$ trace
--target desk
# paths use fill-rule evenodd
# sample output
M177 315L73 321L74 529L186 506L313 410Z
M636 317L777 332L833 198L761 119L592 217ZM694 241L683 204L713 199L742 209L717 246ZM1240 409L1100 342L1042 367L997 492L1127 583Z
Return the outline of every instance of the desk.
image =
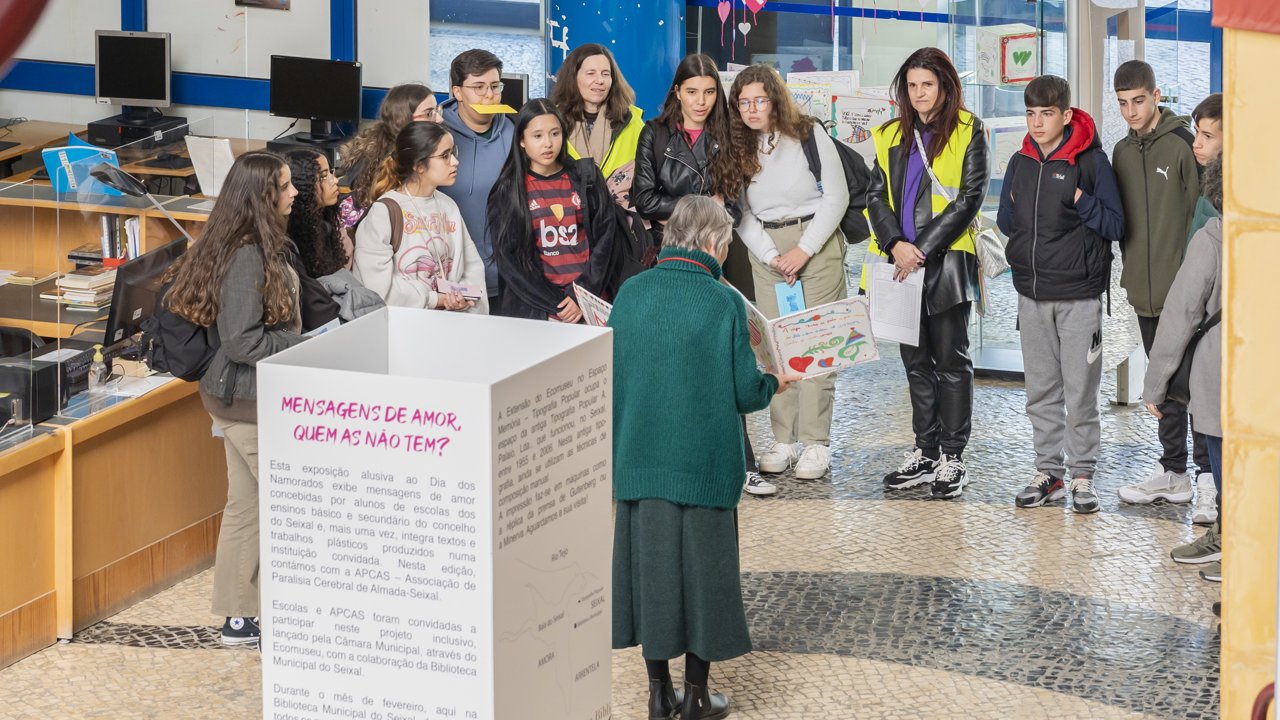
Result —
M84 419L58 418L37 428L38 436L0 455L0 602L0 667L10 664L211 565L226 496L226 468L222 442L210 436L210 420L192 383L174 381L140 397L128 399Z
M121 169L133 175L138 175L185 178L195 175L194 167L169 168L148 166L143 164L154 159L163 151L182 157L190 157L184 140L164 146L159 146L139 151L127 151L120 154ZM233 156L238 157L247 152L267 149L267 140L230 138L230 145Z
M0 151L0 168L4 169L3 175L9 174L7 165L17 158L28 153L50 147L65 145L65 140L69 134L84 131L84 126L64 123L29 120L20 124L11 126L8 133L0 132L0 141L17 142L17 146Z

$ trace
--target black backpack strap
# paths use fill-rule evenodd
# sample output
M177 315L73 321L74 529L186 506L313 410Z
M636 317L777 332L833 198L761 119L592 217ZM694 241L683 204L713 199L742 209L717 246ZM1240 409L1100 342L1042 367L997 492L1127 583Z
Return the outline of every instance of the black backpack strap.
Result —
M1220 310L1200 323L1200 330L1203 334L1221 322L1222 310Z
M665 155L665 151L671 137L669 129L665 123L655 121L653 124L654 130L653 159L655 176L662 166L662 159Z
M811 129L809 134L802 144L803 151L810 171L817 183L821 185L821 173L822 167L815 135L820 125L815 123Z
M386 206L390 214L391 228L391 237L390 242L393 253L393 257L398 251L402 243L404 222L402 211L397 201L391 198L383 197L377 201Z

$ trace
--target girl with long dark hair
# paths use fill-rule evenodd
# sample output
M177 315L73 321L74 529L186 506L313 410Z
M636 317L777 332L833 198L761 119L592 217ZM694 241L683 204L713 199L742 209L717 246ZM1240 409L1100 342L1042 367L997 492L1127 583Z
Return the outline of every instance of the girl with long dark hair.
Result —
M353 273L362 284L379 294L388 305L457 311L488 312L488 295L485 285L484 266L455 202L437 189L455 183L459 163L452 135L439 123L413 122L399 132L393 153L383 160L373 187L376 203L386 208L371 208L356 230Z
M729 113L716 65L711 58L703 54L688 55L678 65L660 115L646 124L640 136L632 198L641 216L652 223L655 239L661 244L662 228L680 197L691 194L710 196L724 204L737 219L737 199L743 184L743 177L729 150Z
M635 93L626 81L609 50L598 43L586 43L572 50L565 59L557 75L550 99L563 115L569 128L564 143L571 159L590 158L599 168L614 199L623 208L630 209L638 139L643 125L643 110L635 106Z
M848 187L834 139L799 112L777 71L767 65L753 65L740 72L730 91L731 133L739 170L746 183L742 196L743 213L737 229L749 251L757 306L769 319L788 313L779 308L779 296L802 294L803 307L813 307L847 297L844 269L845 240L838 226L849 205ZM775 399L769 406L774 443L759 459L760 471L778 474L793 466L798 479L820 479L828 473L830 466L830 433L835 383L834 373L805 380L796 392ZM804 146L808 142L815 144L821 164L821 178L815 178L807 163Z
M866 200L874 236L868 251L895 263L895 278L902 280L914 272L925 272L919 343L900 347L910 391L916 447L899 468L884 476L885 489L894 490L930 483L934 498L958 497L969 482L962 455L971 433L973 370L967 333L973 299L979 295L975 240L971 224L980 211L989 178L986 132L981 120L964 108L959 76L949 58L938 48L921 48L908 57L890 84L900 115L872 132L877 153Z
M258 567L259 563L256 363L304 340L299 303L299 279L287 259L292 247L285 231L295 194L289 167L279 156L264 151L242 154L232 165L200 238L169 268L164 279L173 282L164 299L170 310L200 326L216 329L220 344L199 384L200 399L224 437L228 476L228 499L222 518L215 563L212 611L226 619L220 635L225 644L246 644L258 642Z
M398 133L411 122L420 121L442 122L442 117L432 90L423 84L412 83L395 86L389 89L380 106L378 119L360 130L352 140L343 148L342 155L344 161L340 174L345 177L351 192L340 205L341 227L345 230L354 227L378 196L373 190L374 182L385 159L393 153Z
M489 197L488 220L504 291L501 315L575 323L582 321L582 313L572 284L576 283L594 294L607 297L613 270L613 243L617 225L611 198L599 169L589 160L571 160L564 141L568 123L551 102L542 98L526 102L515 119L515 142Z

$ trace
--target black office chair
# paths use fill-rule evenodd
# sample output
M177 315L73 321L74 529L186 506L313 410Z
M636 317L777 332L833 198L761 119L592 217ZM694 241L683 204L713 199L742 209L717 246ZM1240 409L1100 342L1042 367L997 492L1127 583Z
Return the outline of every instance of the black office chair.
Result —
M32 332L23 328L7 327L0 327L0 357L13 357L26 354L44 345L44 341Z

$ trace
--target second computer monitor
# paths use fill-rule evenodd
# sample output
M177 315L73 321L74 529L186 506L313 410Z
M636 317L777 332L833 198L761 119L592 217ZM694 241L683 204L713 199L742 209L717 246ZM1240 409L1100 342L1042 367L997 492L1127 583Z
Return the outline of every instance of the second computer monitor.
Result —
M97 30L95 34L96 55L95 68L95 95L99 102L106 102L132 107L161 108L170 107L170 33Z
M361 63L322 59L272 55L270 68L269 113L278 116L312 120L312 136L328 136L330 122L359 122L361 115L362 73Z
M117 271L104 338L104 348L125 344L132 336L141 331L142 322L153 315L162 286L163 275L172 263L185 252L187 244L186 238L180 238L163 246L147 252L120 265Z
M528 74L504 73L500 77L504 87L501 96L501 103L518 110L528 101L528 92L529 78Z

